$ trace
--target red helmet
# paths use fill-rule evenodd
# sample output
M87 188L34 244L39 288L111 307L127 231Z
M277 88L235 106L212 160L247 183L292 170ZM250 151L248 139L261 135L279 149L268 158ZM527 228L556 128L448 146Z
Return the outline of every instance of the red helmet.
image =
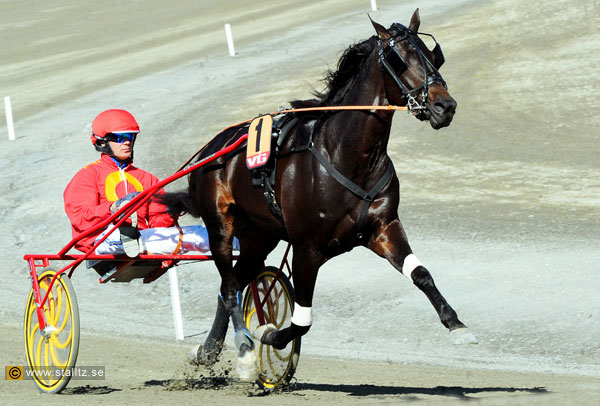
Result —
M108 133L121 133L125 132L134 133L139 133L139 126L132 114L125 110L117 109L110 109L99 114L94 120L92 124L92 129L91 142L95 145L98 139L104 138Z

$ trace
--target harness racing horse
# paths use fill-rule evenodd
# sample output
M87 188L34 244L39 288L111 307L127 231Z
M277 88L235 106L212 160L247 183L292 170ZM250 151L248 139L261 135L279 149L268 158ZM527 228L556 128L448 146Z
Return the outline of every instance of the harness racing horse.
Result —
M208 230L211 251L222 280L217 312L213 327L198 356L199 361L208 364L215 362L221 349L230 315L236 332L235 341L239 351L238 374L250 379L255 367L254 342L244 323L240 305L240 291L259 274L267 256L281 240L289 241L293 248L292 266L295 301L291 325L278 331L273 325L261 326L253 332L254 338L281 350L292 340L308 332L312 323L312 301L318 270L327 260L362 245L385 259L423 291L439 315L442 324L464 343L476 342L437 288L429 272L412 251L398 216L399 182L387 150L394 110L359 110L327 111L290 113L294 120L277 153L277 164L271 177L275 180L272 197L279 216L265 202L265 190L253 186L252 176L246 165L246 151L241 149L193 172L190 176L188 192L170 193L164 199L172 212L187 212L196 217L202 217ZM348 48L340 59L337 70L329 72L326 79L327 89L314 100L292 102L293 107L349 106L354 105L380 106L391 105L407 106L415 117L428 122L435 130L448 126L453 119L456 104L438 70L445 60L438 43L433 50L428 49L419 36L433 36L418 32L420 20L418 9L414 12L408 28L396 22L388 29L372 21L377 35ZM225 130L214 138L200 153L200 160L231 144L248 131L248 125L239 125ZM232 266L232 242L234 235L239 239L241 248L238 261Z

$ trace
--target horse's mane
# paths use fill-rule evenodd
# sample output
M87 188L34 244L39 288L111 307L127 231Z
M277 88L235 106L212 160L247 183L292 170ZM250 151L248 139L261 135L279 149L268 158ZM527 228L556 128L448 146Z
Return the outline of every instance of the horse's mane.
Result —
M363 63L370 54L376 44L376 36L350 46L344 52L338 62L337 70L328 70L323 80L326 85L326 89L322 92L312 91L316 99L308 100L295 100L291 102L292 107L297 108L339 105L347 90L352 86L362 67Z
M372 51L376 44L376 36L372 37L347 48L339 60L337 70L329 70L323 80L326 84L326 89L322 92L315 91L314 95L318 98L320 106L336 105L340 103L342 98L346 93L347 89L351 87L358 75L362 67L363 63Z

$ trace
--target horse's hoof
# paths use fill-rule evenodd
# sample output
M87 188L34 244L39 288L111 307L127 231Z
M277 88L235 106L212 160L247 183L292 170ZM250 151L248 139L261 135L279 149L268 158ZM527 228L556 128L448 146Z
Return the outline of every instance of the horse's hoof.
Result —
M275 331L278 329L272 323L268 323L268 324L258 326L253 332L252 334L253 338L258 339L261 343L265 342L263 340L267 334L273 331Z
M450 336L454 345L478 344L479 343L475 336L466 328L460 328L450 331Z
M189 362L190 362L197 365L201 364L200 356L200 352L202 347L201 343L191 348L188 354L188 358Z
M201 365L210 366L216 363L220 354L220 351L214 350L210 352L206 350L206 346L199 344L191 348L187 355L188 361L193 364L197 365Z
M237 359L236 371L241 381L249 381L253 382L258 379L256 357L253 350L245 351L244 355Z

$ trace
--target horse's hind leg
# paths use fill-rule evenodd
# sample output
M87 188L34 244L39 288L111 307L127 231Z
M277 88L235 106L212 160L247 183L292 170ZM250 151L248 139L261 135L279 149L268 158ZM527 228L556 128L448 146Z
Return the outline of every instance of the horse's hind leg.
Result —
M211 364L215 362L223 346L228 324L230 317L234 326L235 342L238 352L237 372L242 379L253 380L256 374L256 361L254 351L254 343L244 321L241 305L242 291L245 286L256 277L264 265L264 261L269 252L273 250L278 243L278 239L266 238L260 238L256 236L240 236L241 251L235 267L231 268L231 249L232 231L230 227L209 227L211 245L211 249L222 279L221 290L218 300L218 307L213 325L199 356L202 363ZM228 222L223 224L232 224Z
M218 297L217 309L211 329L204 343L204 345L199 348L197 353L194 355L199 363L205 365L212 365L217 361L222 349L228 326L229 320L229 313L226 309L220 296Z
M254 380L256 376L256 358L254 352L254 342L246 327L241 310L241 286L234 272L232 262L233 216L229 209L229 205L227 201L227 196L221 195L209 201L215 202L216 206L212 208L210 215L204 217L209 235L210 246L214 261L221 277L219 304L213 327L201 354L201 361L210 361L214 362L222 347L227 327L227 320L231 318L235 334L235 343L238 350L237 372L243 380ZM210 199L209 195L204 198Z
M437 288L430 273L412 252L399 219L393 221L380 227L372 236L368 244L368 248L387 260L398 270L410 279L427 297L437 312L443 325L449 329L455 343L462 344L477 343L475 337L468 331L466 326L459 320L455 311L448 303Z
M247 329L247 325L244 319L241 306L242 299L241 290L249 284L260 272L264 266L264 262L268 253L274 249L278 242L276 239L264 239L256 237L250 238L246 237L240 237L241 252L234 268L234 273L240 287L237 291L237 299L235 307L231 310L231 318L234 326L236 347L239 349L237 371L241 378L246 379L256 378L256 358L254 352L249 350L254 350L254 342L251 334Z
M205 365L213 365L217 360L222 350L227 331L230 316L234 325L236 347L239 349L239 358L243 361L245 372L240 371L241 366L238 363L238 372L241 377L251 379L255 368L253 355L249 354L254 348L254 344L248 331L241 325L244 325L243 317L241 312L239 294L234 308L229 310L227 309L221 293L218 298L217 310L215 316L212 326L203 346L199 348L196 357L199 363Z

